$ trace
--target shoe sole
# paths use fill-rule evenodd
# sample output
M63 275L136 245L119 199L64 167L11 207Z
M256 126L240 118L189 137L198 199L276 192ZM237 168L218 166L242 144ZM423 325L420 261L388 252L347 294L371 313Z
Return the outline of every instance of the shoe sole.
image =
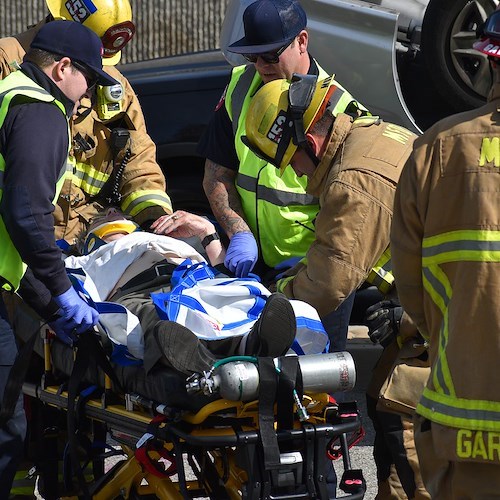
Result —
M285 355L291 346L295 338L296 332L296 318L292 306L287 298L283 294L275 293L270 296L262 312L262 322L258 331L260 345L259 356L275 357Z

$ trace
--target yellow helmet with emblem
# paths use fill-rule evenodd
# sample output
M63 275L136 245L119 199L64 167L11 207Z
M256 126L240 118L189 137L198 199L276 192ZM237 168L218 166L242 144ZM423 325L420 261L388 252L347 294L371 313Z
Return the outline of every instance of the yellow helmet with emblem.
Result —
M116 65L121 57L121 51L135 34L135 27L132 21L132 10L129 0L46 0L47 6L54 19L64 19L79 22L91 29L100 37L103 44L103 65Z
M258 156L279 168L282 173L299 146L304 148L316 165L318 161L307 142L305 134L323 115L328 108L334 116L338 113L336 105L343 92L337 87L332 75L318 82L316 75L302 75L294 74L290 82L282 79L272 81L264 85L254 96L249 107L246 119L246 136L242 137L243 142Z

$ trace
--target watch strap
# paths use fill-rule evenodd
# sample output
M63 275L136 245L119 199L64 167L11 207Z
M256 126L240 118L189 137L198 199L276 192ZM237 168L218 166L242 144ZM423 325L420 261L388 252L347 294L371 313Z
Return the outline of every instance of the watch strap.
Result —
M216 240L220 240L220 237L217 232L216 232L206 236L201 242L202 247L205 249L212 241Z

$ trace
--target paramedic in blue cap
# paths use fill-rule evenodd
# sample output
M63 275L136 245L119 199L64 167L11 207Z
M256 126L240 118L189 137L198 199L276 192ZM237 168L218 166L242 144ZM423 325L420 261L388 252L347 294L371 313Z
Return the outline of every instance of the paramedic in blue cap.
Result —
M305 177L298 177L292 168L286 168L282 176L274 166L259 158L244 145L240 138L245 134L245 120L253 96L263 84L279 79L291 79L293 73L317 75L320 80L329 76L308 52L307 16L301 4L294 0L257 0L249 5L243 13L244 37L229 46L227 51L243 55L249 64L233 68L230 79L198 147L198 154L206 158L203 185L214 215L229 239L224 265L238 277L246 277L252 270L264 278L291 267L303 257L315 239L314 220L319 209L318 199L306 193L307 182ZM354 293L329 317L325 327L332 340L331 346L343 351L350 314L354 300ZM335 110L356 116L367 111L335 81L342 94Z
M15 293L19 288L21 280L25 280L23 299L51 324L52 328L63 341L71 342L98 322L98 313L79 297L71 285L54 238L53 215L53 204L63 183L70 141L68 120L76 111L82 98L90 96L96 83L112 86L116 81L102 71L102 42L95 33L81 24L71 21L54 21L41 28L28 51L20 68L0 82L0 284L3 293ZM18 461L21 457L26 430L26 421L19 391L22 380L8 377L17 354L16 343L3 300L0 295L0 396L1 400L0 421L0 498L8 498Z
M308 52L307 16L299 2L292 0L257 0L249 5L243 13L244 37L230 45L227 50L244 56L249 64L233 68L230 79L198 147L199 154L206 158L203 186L214 215L229 239L225 263L226 267L238 277L246 277L251 270L262 276L273 270L290 267L304 257L315 236L313 222L319 209L318 200L306 192L306 179L298 177L290 167L282 175L270 164L254 155L240 140L245 133L245 120L253 95L265 83L279 79L291 79L293 73L318 75L321 80L329 76ZM364 110L340 85L335 83L344 92L337 105L338 111L357 115Z

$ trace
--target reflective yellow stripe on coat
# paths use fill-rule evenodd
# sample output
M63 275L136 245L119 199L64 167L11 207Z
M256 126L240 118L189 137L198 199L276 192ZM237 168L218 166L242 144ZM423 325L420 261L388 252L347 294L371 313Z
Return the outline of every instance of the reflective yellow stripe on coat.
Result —
M500 262L500 231L476 230L460 230L425 238L422 247L422 276L424 288L442 314L442 323L439 337L440 341L432 379L434 390L426 388L417 407L417 413L438 423L452 427L492 431L500 431L500 402L467 399L458 397L455 390L452 376L447 359L447 346L449 338L449 326L448 307L453 294L452 287L448 278L441 268L443 264L455 262Z
M387 248L382 255L366 279L367 282L377 287L381 293L386 294L391 290L394 285L394 277L392 268L391 253L390 248Z

